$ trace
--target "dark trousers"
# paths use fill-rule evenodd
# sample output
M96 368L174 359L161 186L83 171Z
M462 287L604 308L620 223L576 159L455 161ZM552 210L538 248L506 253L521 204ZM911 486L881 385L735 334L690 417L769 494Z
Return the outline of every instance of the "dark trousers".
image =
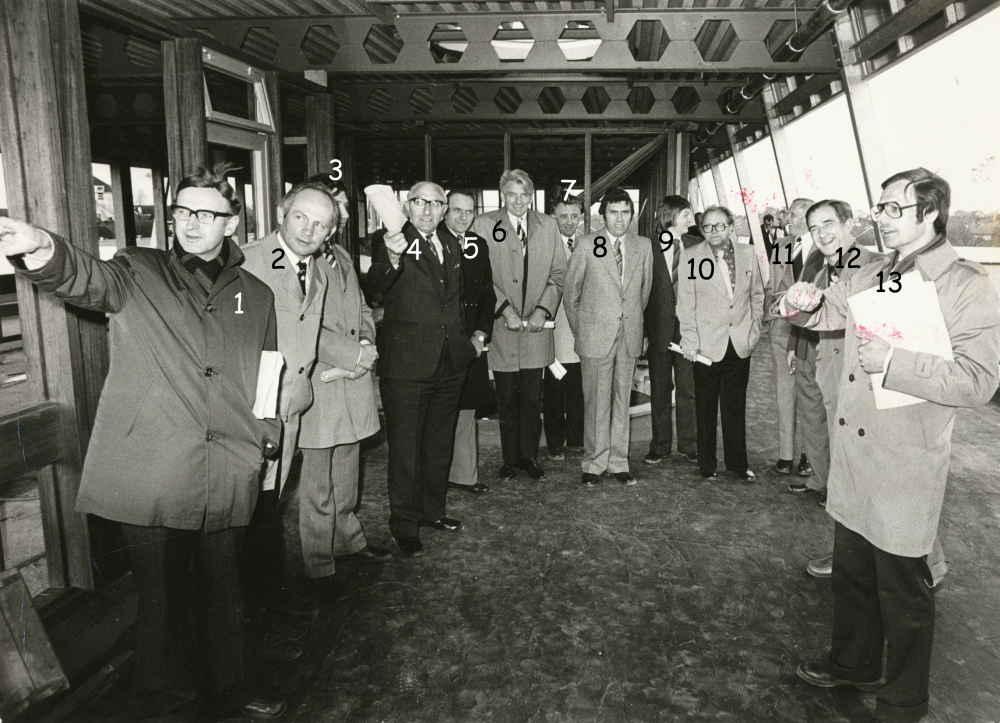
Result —
M513 465L522 460L530 460L537 457L540 441L541 427L541 397L543 374L543 368L520 370L516 372L494 372L498 402L503 463Z
M186 625L186 584L190 562L193 555L197 593L197 632L203 671L203 691L220 704L244 682L244 647L243 606L239 572L245 528L235 527L211 533L200 531L122 524L137 595L135 685L137 692L150 694L175 689L177 685L172 672L177 664L177 643Z
M390 507L389 528L394 536L410 537L417 536L420 521L436 521L445 516L446 486L453 448L454 433L465 372L455 374L446 347L442 354L442 361L432 378L425 380L404 380L381 377L379 384L385 421L388 452L388 495Z
M243 548L241 577L244 585L245 605L248 613L247 617L256 638L269 627L273 612L288 604L288 592L284 566L284 538L281 521L282 504L279 508L279 490L259 491L253 515L246 530Z
M544 429L548 450L558 450L567 445L578 448L583 447L584 423L584 398L582 380L581 363L563 363L567 373L560 381L547 367L544 371L544 390L543 395Z
M647 355L650 383L652 437L649 450L653 454L667 455L671 453L673 437L672 396L676 379L676 407L677 449L682 454L695 454L697 450L697 429L693 363L685 359L682 354L671 351L659 352L650 351ZM679 331L675 340L679 343Z
M834 617L830 658L827 663L829 672L841 678L861 682L875 682L881 677L884 640L888 642L885 679L876 696L876 718L891 723L916 723L927 713L930 660L933 640L935 608L931 574L925 556L916 558L897 556L877 548L862 536L836 522L833 561L832 587L834 603Z
M709 366L699 363L694 363L694 379L696 399L698 463L701 470L715 470L717 466L716 445L717 421L721 412L725 468L740 474L748 469L746 442L746 395L750 370L750 357L740 359L730 341L724 359Z

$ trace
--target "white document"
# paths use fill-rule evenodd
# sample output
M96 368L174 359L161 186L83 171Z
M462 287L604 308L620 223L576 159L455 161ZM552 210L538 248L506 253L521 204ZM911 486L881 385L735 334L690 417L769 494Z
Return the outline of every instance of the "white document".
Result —
M918 270L902 275L898 283L902 286L896 294L888 290L896 284L886 279L883 284L884 292L878 292L877 288L868 289L848 298L856 329L846 331L864 338L877 335L895 348L932 354L950 361L954 359L952 346L943 317L934 283L922 279ZM902 407L927 401L921 398L882 388L884 373L870 375L877 409L881 410Z
M407 220L400 207L395 193L391 187L386 185L370 185L363 190L372 204L381 221L385 226L389 234L399 233Z
M262 351L257 384L256 398L253 409L253 413L257 419L272 419L276 417L276 408L281 375L281 371L284 365L284 360L279 351Z
M543 329L555 329L555 321L550 321L543 322ZM522 328L527 328L528 324L527 320L522 320Z
M712 360L700 354L698 354L696 358L697 361L708 366L712 365ZM672 342L668 347L668 349L674 352L678 353L683 354L683 351L681 347L675 343Z
M556 378L557 380L561 380L567 373L567 371L557 358L548 368Z

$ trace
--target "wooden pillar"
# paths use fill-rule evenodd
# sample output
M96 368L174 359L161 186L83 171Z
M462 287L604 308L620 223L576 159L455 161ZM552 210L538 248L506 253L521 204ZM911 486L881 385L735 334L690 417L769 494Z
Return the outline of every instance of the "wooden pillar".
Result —
M795 199L799 197L798 187L789 145L787 140L786 131L780 124L780 119L775 107L778 100L772 84L768 83L762 91L762 97L768 121L772 146L775 156L776 164L786 203L790 204Z
M338 146L339 158L342 162L343 178L347 192L348 198L356 201L357 216L349 216L346 224L342 232L338 237L338 242L350 252L355 264L359 264L360 250L359 238L364 234L364 220L365 196L358 186L357 181L356 158L353 134L341 134L338 138Z
M433 144L431 134L425 132L424 139L424 180L433 181Z
M154 164L151 170L153 191L154 220L153 225L153 237L154 247L165 250L168 246L167 233L167 223L169 211L166 205L164 179L162 168L159 164Z
M135 216L131 176L131 168L127 161L115 160L110 165L112 180L112 187L115 235L117 249L137 246Z
M273 125L275 129L275 136L269 136L269 141L266 146L267 162L266 182L268 186L266 196L270 202L265 213L267 224L267 229L258 229L257 237L261 238L278 227L277 212L278 205L284 194L284 178L282 154L283 144L283 138L280 107L280 90L279 77L276 71L264 71L264 86L268 101Z
M77 3L54 0L5 0L0 18L0 137L10 215L67 236L79 247L97 256L98 247L78 8ZM60 421L62 458L38 474L50 582L54 587L75 586L92 590L90 535L85 515L74 512L82 465L107 367L107 334L103 317L68 306L49 294L40 293L18 274L17 292L29 378L23 403L57 402Z
M312 176L319 173L330 172L338 165L330 163L337 158L335 140L334 102L332 94L312 94L306 97L306 127L308 175Z
M511 134L506 132L505 131L503 138L504 172L511 170Z
M584 206L583 213L586 234L591 232L591 215L590 210L592 203L591 193L592 175L592 135L589 131L584 134L585 147L584 152Z
M169 166L168 171L173 197L176 198L176 189L182 179L207 164L207 131L206 127L202 53L201 41L193 38L177 38L162 42L164 93Z
M677 133L676 175L675 188L675 193L687 198L690 181L690 134L682 131Z

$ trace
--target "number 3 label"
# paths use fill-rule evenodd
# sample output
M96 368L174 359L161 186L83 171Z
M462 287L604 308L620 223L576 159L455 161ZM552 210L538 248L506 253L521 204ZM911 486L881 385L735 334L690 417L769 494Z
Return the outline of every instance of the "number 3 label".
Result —
M330 172L336 172L336 177L332 180L337 181L342 180L342 163L340 159L333 159L329 162L333 167Z

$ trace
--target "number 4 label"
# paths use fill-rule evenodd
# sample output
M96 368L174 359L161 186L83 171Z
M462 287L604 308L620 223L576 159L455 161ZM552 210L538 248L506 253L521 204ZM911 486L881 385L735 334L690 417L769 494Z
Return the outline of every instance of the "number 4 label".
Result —
M413 255L418 262L421 255L421 252L419 248L419 239L415 239L405 253L406 254Z

